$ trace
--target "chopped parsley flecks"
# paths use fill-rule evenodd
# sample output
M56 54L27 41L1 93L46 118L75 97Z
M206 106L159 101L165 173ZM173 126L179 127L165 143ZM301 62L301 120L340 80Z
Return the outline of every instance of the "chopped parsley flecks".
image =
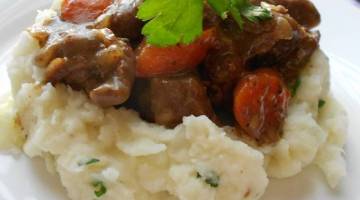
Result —
M220 178L219 175L217 175L214 171L210 171L206 173L207 174L202 175L198 172L197 171L196 177L203 180L206 183L212 187L217 188L219 185Z
M326 102L325 100L321 99L320 99L318 103L318 108L320 109L325 106Z
M94 186L94 194L97 196L95 197L100 197L104 195L105 193L106 195L107 189L102 181L97 181L93 183L92 184L93 188Z
M296 96L298 90L301 85L301 79L297 79L293 85L292 85L290 89L291 89L291 96L294 97Z
M95 158L91 158L91 159L84 161L80 161L78 162L78 166L81 166L94 164L100 162L100 160Z

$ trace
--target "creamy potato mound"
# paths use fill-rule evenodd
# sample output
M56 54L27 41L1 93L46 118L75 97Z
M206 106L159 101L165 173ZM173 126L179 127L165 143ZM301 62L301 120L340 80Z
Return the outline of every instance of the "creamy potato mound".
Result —
M18 122L16 118L16 112L14 111L13 104L14 103L12 98L7 96L3 96L5 97L0 97L0 150L13 150L17 151L19 147L23 145L25 140L24 136L21 132L19 125L18 127Z
M42 157L52 163L71 199L75 200L104 199L137 199L159 199L206 200L215 199L222 200L259 199L264 192L268 183L268 177L283 178L295 175L310 164L317 164L324 172L331 187L335 187L345 174L345 162L342 155L347 123L345 112L329 93L329 69L327 57L319 50L313 56L301 77L301 85L296 97L292 100L284 126L284 136L277 144L261 148L253 147L233 137L222 128L218 127L205 116L196 117L192 116L185 117L182 124L173 129L169 129L143 121L135 111L123 109L104 109L92 104L84 93L75 91L63 85L42 84L44 71L33 64L32 59L39 49L38 43L29 34L23 32L14 50L14 56L8 67L9 74L12 84L15 109L24 134L27 138L22 150L30 157ZM56 13L51 10L39 12L37 23ZM9 130L15 121L8 120L0 125L0 129ZM325 107L319 108L318 104L320 99L326 102Z
M223 129L216 127L207 117L188 117L184 119L184 123L171 131L142 121L135 112L122 109L118 110L112 109L103 110L91 104L85 95L73 91L63 86L55 88L50 85L41 86L30 84L24 84L20 90L17 97L23 125L28 130L29 137L24 147L25 153L32 157L50 154L54 157L57 170L72 199L90 199L94 197L94 182L101 182L108 190L102 199L167 199L171 197L182 199L257 199L263 193L268 182L266 174L263 168L263 155L240 141L234 141L227 137Z
M283 137L275 146L267 147L260 149L265 155L265 165L268 175L275 178L286 178L298 174L305 167L312 163L317 164L324 172L331 187L335 187L343 176L346 174L345 166L345 162L343 158L343 147L345 143L347 128L347 119L345 111L329 93L329 65L328 58L320 50L315 52L310 61L301 75L301 84L295 97L291 103L283 129L284 133ZM324 107L319 107L319 101L325 101Z

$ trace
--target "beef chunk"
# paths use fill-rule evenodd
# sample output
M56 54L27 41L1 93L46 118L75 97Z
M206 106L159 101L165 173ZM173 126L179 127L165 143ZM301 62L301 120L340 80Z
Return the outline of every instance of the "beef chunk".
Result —
M81 25L70 24L65 22L60 21L56 16L43 24L32 27L29 31L32 36L37 39L42 47L35 59L35 63L40 67L45 68L45 82L51 82L52 84L63 83L68 85L77 90L83 90L87 92L91 100L102 106L109 106L121 104L127 100L130 94L135 74L135 57L131 48L128 44L117 38L113 34L109 29L88 29Z
M206 93L206 89L196 74L190 73L186 73L165 77L157 77L145 80L139 80L133 92L132 104L135 104L135 108L147 120L170 128L174 127L182 122L183 117L193 115L198 116L205 115L217 123L216 117L213 111L209 100Z
M256 4L260 4L262 1L267 2L271 4L277 5L281 5L288 9L289 14L295 19L298 23L307 28L312 28L316 26L320 23L321 19L320 14L313 3L311 1L307 0L252 0L252 2Z
M232 91L239 80L245 75L259 68L269 67L278 69L286 80L290 82L295 78L313 53L318 48L319 34L310 32L299 24L291 17L287 13L286 8L279 6L270 6L273 16L271 20L258 23L245 22L243 30L240 30L237 23L233 20L229 19L217 26L217 43L206 59L204 65L201 69L201 74L208 88L209 95L212 102L216 107L227 107L231 108L232 102Z
M113 4L107 8L107 10L100 16L98 18L95 23L94 28L108 28L112 30L117 37L127 38L131 40L135 40L141 38L141 29L143 25L142 21L136 18L137 11L138 7L142 2L142 0L115 0Z

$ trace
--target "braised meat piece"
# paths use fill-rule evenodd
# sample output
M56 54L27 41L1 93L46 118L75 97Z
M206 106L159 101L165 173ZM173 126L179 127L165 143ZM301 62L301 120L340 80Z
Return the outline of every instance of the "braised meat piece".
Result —
M212 28L218 24L222 21L221 17L219 16L209 4L204 4L204 11L203 22L204 30L206 30Z
M280 72L288 85L292 85L299 75L301 71L306 64L313 53L319 46L319 42L320 36L319 32L307 32L300 28L293 35L293 39L289 40L282 40L277 43L270 51L262 54L257 55L253 57L247 61L247 66L248 66L254 69L259 68L265 66L270 66L276 69Z
M143 25L142 21L136 18L137 10L138 6L142 3L142 0L115 0L112 5L110 5L104 13L100 16L97 19L94 26L96 28L108 28L112 30L117 37L127 38L131 40L135 40L141 38L141 29Z
M154 114L154 121L159 124L166 125L164 126L172 127L182 122L182 117L192 115L198 116L203 115L209 116L210 119L214 118L214 114L212 110L210 102L207 96L206 89L197 76L193 75L186 75L184 76L161 78L153 78L151 81L151 99L153 99L151 105L152 110Z
M232 102L232 92L238 80L249 71L248 67L246 63L248 59L258 54L267 52L279 41L283 39L291 39L292 35L292 28L283 15L273 12L274 16L272 20L254 24L249 22L245 22L243 30L240 30L237 23L231 19L225 21L217 26L217 41L213 50L209 54L202 69L202 75L209 89L210 98L214 105L218 106L227 105L231 108Z
M310 32L300 25L292 18L287 13L285 8L281 6L272 6L268 5L272 12L273 18L270 20L258 23L245 22L243 30L239 29L237 24L234 20L230 19L217 26L218 39L214 48L209 54L201 70L201 74L208 88L211 101L215 106L231 108L232 102L232 92L238 80L250 72L262 67L270 67L278 69L286 80L292 81L298 74L313 53L318 47L318 34Z
M38 40L42 48L35 58L35 63L40 67L45 68L45 82L51 82L52 84L63 83L68 85L77 90L83 90L87 92L91 100L102 106L111 106L121 104L127 100L130 94L135 75L135 57L131 47L120 39L116 38L112 32L108 29L96 29L90 30L83 26L68 23L60 21L56 16L54 18L43 23L43 25L34 26L29 31L32 36Z
M251 3L259 4L263 1L274 5L281 5L287 8L289 13L298 23L307 28L312 28L316 26L320 23L321 19L320 14L313 3L311 1L307 0L250 0L253 2Z
M217 120L209 100L206 93L206 89L196 74L192 73L187 73L164 77L156 77L149 79L141 79L136 84L131 101L134 101L136 110L147 120L170 128L174 127L182 122L183 117L193 115L197 116L206 115L215 122L217 122Z

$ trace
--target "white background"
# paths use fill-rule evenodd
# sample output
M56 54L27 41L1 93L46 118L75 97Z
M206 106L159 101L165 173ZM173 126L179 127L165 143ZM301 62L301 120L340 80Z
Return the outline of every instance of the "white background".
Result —
M321 32L321 48L330 56L332 68L332 89L335 95L346 108L349 114L350 121L348 141L345 148L346 154L348 175L336 190L330 190L327 186L324 178L317 168L311 167L306 168L302 174L285 180L272 180L266 193L262 200L333 200L337 199L348 200L355 200L360 199L360 147L360 6L351 0L313 0L322 14L322 23L319 28ZM46 170L42 161L38 159L31 161L23 156L14 157L0 153L0 200L67 200L64 190L55 175L50 175ZM0 0L0 97L10 90L5 69L5 65L8 55L8 51L20 32L32 23L37 9L47 8L51 1L47 0Z

